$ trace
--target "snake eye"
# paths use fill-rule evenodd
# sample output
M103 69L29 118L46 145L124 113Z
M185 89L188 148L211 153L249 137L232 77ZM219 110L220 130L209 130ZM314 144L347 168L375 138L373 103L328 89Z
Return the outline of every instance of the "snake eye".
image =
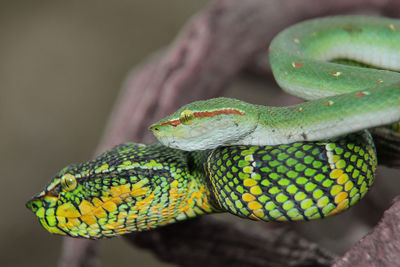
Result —
M192 111L188 110L184 110L180 115L180 120L183 124L188 125L186 124L191 124L193 119L195 118L194 113Z
M66 191L71 191L75 189L77 185L77 182L75 177L71 174L67 173L61 177L61 182L62 188Z

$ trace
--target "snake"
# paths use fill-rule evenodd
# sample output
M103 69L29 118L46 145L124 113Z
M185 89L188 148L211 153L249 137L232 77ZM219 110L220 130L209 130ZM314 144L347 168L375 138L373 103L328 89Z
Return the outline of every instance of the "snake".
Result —
M150 129L159 142L149 144L123 143L107 151L93 160L69 165L57 173L43 189L25 204L33 212L43 227L50 233L75 237L95 239L117 236L132 232L152 229L207 214L226 212L247 219L266 221L292 221L322 219L345 211L362 199L374 182L377 158L373 140L367 129L389 124L392 129L399 131L400 109L400 27L400 21L386 18L359 16L336 16L305 21L285 29L274 38L269 47L271 68L277 82L284 91L307 100L299 105L280 107L256 105L229 98L217 98L193 102L184 106L169 116L151 125Z

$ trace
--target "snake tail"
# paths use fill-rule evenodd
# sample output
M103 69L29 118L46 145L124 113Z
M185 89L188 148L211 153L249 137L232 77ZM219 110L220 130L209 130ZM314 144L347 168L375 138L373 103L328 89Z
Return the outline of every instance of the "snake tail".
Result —
M256 146L238 146L222 147L215 149L209 157L208 164L208 172L216 198L224 209L238 216L257 220L272 221L289 221L319 219L336 214L351 207L363 197L373 183L375 170L377 165L375 150L370 134L365 131L331 141L311 142L300 142L289 145L281 145L260 147Z
M204 176L195 165L200 155L194 158L186 152L168 148L158 144L143 145L131 143L126 143L116 147L101 155L97 159L80 164L73 164L63 169L55 176L44 190L27 203L27 207L35 213L43 227L50 232L57 234L95 239L105 237L110 237L136 231L146 230L216 211L213 205L209 201L211 192L204 182ZM63 184L65 177L76 182L74 190Z

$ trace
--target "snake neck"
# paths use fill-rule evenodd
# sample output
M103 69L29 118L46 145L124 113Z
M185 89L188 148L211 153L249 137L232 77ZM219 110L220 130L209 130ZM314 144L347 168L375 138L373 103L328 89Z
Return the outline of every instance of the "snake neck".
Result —
M172 223L212 212L216 210L210 197L211 193L205 181L204 174L201 170L200 155L193 157L186 152L168 148L158 144L142 145L131 143L125 143L114 148L103 154L95 160L81 164L71 165L60 172L50 183L45 190L32 199L27 205L38 217L41 223L49 232L77 237L94 238L110 237L136 231L147 230ZM78 183L73 191L65 191L60 184L60 178L66 174L72 174Z

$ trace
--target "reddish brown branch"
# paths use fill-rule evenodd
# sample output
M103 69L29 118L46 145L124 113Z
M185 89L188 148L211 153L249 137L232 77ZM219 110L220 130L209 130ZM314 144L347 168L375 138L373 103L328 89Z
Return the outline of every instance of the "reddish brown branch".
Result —
M154 251L161 260L178 264L182 266L271 266L329 266L333 260L333 255L320 248L315 244L300 237L296 233L285 228L273 228L265 227L261 224L249 227L244 224L223 222L209 217L198 219L165 227L151 233L139 233L127 236L127 240L133 244Z
M361 240L354 246L340 259L333 265L334 267L355 266L379 266L392 267L399 266L400 260L400 197L396 197L393 204L385 213L380 223L376 226L372 232Z
M400 10L399 6L395 1L381 0L341 0L331 1L309 0L245 0L220 0L194 18L164 55L155 57L129 77L111 116L105 135L97 151L99 153L117 144L128 141L145 142L151 140L147 127L153 122L173 111L181 105L194 100L218 96L226 84L259 52L265 50L273 36L282 29L302 19L351 10L362 7L374 8L382 10L391 6ZM197 220L170 226L153 231L134 234L126 236L131 242L151 250L160 258L166 261L186 265L197 264L243 266L276 266L294 266L298 265L321 266L329 264L333 257L317 248L318 246L301 238L294 233L279 229L270 230L267 226L250 229L227 223L216 221L209 216ZM92 266L96 259L94 242L66 238L60 266ZM362 244L345 254L347 259L352 259Z

